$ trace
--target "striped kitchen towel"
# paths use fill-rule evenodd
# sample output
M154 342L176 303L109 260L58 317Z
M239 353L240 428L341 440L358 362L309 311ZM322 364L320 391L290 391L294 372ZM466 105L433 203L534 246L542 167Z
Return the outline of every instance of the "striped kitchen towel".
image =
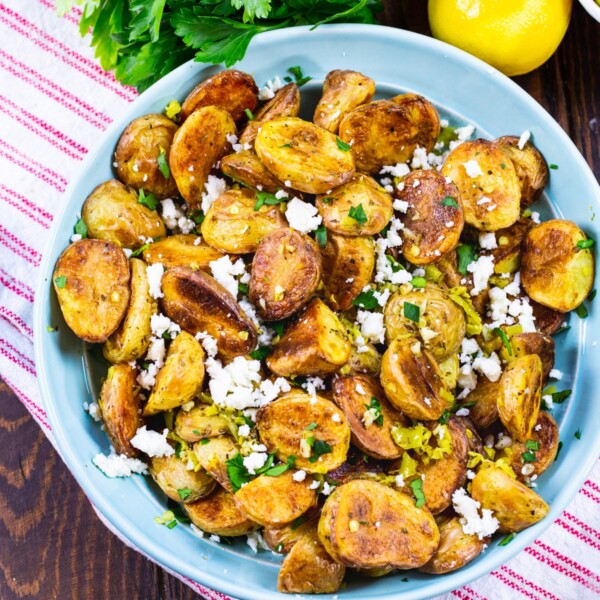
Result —
M136 96L135 90L122 86L95 61L86 41L79 37L77 11L60 20L55 14L52 0L0 0L0 375L12 388L51 440L52 432L40 402L32 344L32 309L40 262L49 229L69 180L76 175L80 162L102 132ZM570 506L542 537L508 563L485 577L443 597L469 600L497 600L509 598L560 600L582 600L600 597L600 465L597 465ZM221 594L207 589L189 580L183 580L207 598L226 598Z

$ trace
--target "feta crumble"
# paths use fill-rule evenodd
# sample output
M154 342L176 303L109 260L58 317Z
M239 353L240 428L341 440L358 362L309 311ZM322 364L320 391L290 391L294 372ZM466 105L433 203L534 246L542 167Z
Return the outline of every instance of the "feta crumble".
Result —
M453 506L455 510L460 516L460 522L464 533L468 535L477 535L480 540L491 535L496 532L500 525L498 521L493 515L492 511L488 509L482 509L480 516L479 511L481 504L470 497L464 489L460 488L453 493L452 498Z
M466 172L469 177L475 178L484 174L479 164L476 160L472 159L462 164Z
M362 310L358 310L357 315L357 321L360 325L361 335L366 339L384 344L385 338L385 327L382 313L378 313Z
M303 482L306 478L306 471L303 470L299 470L294 473L292 477L294 481L299 482Z
M468 271L473 274L473 282L474 286L470 293L474 297L486 289L489 279L494 274L494 261L492 256L479 256L477 261L470 263L467 267Z
M313 205L303 201L297 198L293 198L288 204L285 213L286 218L291 227L303 233L308 233L317 229L322 222L322 218L318 213L317 208Z
M238 278L246 274L246 266L243 259L239 258L233 263L229 256L225 255L218 259L209 263L212 274L215 280L222 286L235 298L237 298L238 292Z
M164 273L164 266L160 263L155 263L146 267L146 272L149 285L149 293L154 299L158 299L164 297L161 286L162 277Z
M111 448L111 453L107 456L100 453L95 456L92 460L93 464L105 474L108 478L124 477L128 477L135 473L140 474L147 474L147 466L143 461L134 458L130 458L125 455L119 455Z
M202 194L201 201L201 208L205 215L206 214L216 199L224 193L227 188L225 180L213 175L209 175L207 181L204 186L205 190Z
M521 135L518 142L518 149L522 150L531 137L531 133L529 130L525 130Z
M496 238L494 232L483 232L479 234L479 245L482 249L491 250L498 248Z
M258 95L258 99L262 101L269 100L274 98L276 92L284 86L284 85L278 75L274 79L267 81L265 85L259 89Z
M131 440L132 445L146 454L150 457L167 457L176 453L167 440L168 429L164 429L162 434L155 431L147 430L145 425L137 429L135 436Z

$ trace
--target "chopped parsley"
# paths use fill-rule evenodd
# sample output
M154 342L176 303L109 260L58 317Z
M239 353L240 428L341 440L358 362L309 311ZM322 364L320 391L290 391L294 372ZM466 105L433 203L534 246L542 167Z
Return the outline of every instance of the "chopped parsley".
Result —
M405 301L403 305L403 313L406 318L416 323L418 323L420 319L420 306Z
M411 481L409 485L412 490L415 497L416 503L416 507L419 508L425 504L426 500L422 487L422 480L419 476L418 478Z
M526 451L521 454L522 459L524 463L538 462L537 461L536 455L532 452L530 451Z
M66 276L59 276L54 279L54 282L57 288L62 289L65 287L67 279Z
M295 530L308 520L308 516L305 514L300 516L293 520L290 526L292 530Z
M290 148L292 147L292 143L290 142L291 143L287 143L280 146L280 148Z
M167 159L165 151L162 147L157 159L159 169L165 179L169 179L171 175L170 168Z
M309 81L312 80L312 76L306 76L304 75L300 66L292 66L286 70L294 77L295 82L298 87L301 87ZM288 77L284 79L289 82L292 80Z
M559 168L557 164L551 163L550 165L549 163L549 168L555 170L557 170Z
M265 192L257 192L256 197L257 195L257 200L254 207L254 210L257 211L264 205L275 205L280 204L283 198L278 198L273 194Z
M562 403L572 394L572 390L568 389L570 390L565 390L552 393L551 394L552 399L553 403L557 404L561 404Z
M233 457L226 461L227 474L233 488L234 492L236 492L245 484L250 482L251 478L249 473L243 462L243 457L238 453Z
M184 501L192 494L192 490L188 488L182 488L177 490L177 492L182 501Z
M143 252L149 248L150 244L148 243L146 243L131 253L131 257L136 257L143 253Z
M204 220L205 216L204 211L202 210L194 210L188 214L188 218L192 220L196 225L201 225Z
M318 426L319 425L315 422L311 422L304 430L311 431L317 428Z
M247 109L244 109L244 112L249 121L250 121L254 120L254 116L252 112L249 108L245 108Z
M584 319L588 317L589 313L585 305L582 303L577 307L575 311L578 316L582 319Z
M499 327L497 327L492 330L501 340L508 352L509 356L513 356L512 347L509 339L504 330Z
M142 204L151 210L156 210L160 201L151 193L145 194L144 190L140 188L138 198L138 203Z
M336 137L336 140L338 148L344 152L348 152L351 148L350 144L344 142L338 137Z
M575 433L574 434L575 438L579 440L581 439L581 430L577 429Z
M393 273L400 272L398 271L406 270L402 264L395 260L393 256L386 254L386 259L390 265Z
M378 307L378 302L374 295L374 290L369 290L365 292L362 292L354 298L353 303L354 306L360 307L364 308L368 310L372 310Z
M271 349L267 346L260 346L260 347L250 353L251 358L255 359L256 360L262 360L266 358L271 353Z
M247 295L249 292L249 285L245 283L238 283L238 292L243 295Z
M331 446L326 442L322 440L315 440L314 435L306 441L312 446L312 454L308 460L312 463L316 462L320 456L333 452ZM312 437L312 443L309 441Z
M284 321L277 321L279 322L274 322L270 323L271 328L275 331L276 335L280 337L283 335L286 322Z
M525 447L529 450L535 451L539 450L540 444L538 441L532 440L527 440L525 444Z
M290 469L294 468L296 459L296 456L292 455L287 457L287 462L271 467L264 471L264 474L267 476L275 477L280 475ZM257 473L262 471L260 469Z
M506 536L499 542L499 546L505 546L509 544L516 536L517 535L513 532L511 533L510 533Z
M325 204L329 204L334 201L336 200L336 198L330 197L324 197L320 200Z
M326 246L327 242L327 231L326 227L322 224L316 229L315 234L315 238L319 245L323 248Z
M458 270L460 274L465 275L467 274L467 267L473 262L477 259L477 254L475 250L475 247L469 244L460 244L456 250L458 259Z
M384 417L381 411L381 407L380 403L376 397L372 396L370 400L370 404L366 404L364 405L367 410L372 412L374 417L373 422L377 424L378 426L382 426Z
M450 196L446 196L441 202L440 204L444 206L451 207L458 209L459 208L458 204L455 199Z
M579 240L577 243L577 248L582 249L588 249L594 246L594 240L589 238L584 240Z
M361 203L357 206L352 206L348 212L348 216L356 221L361 224L365 224L368 220L368 218Z
M418 277L413 277L413 278L410 283L413 287L418 288L425 288L427 283L427 281L424 277L416 276Z
M559 455L561 450L563 446L563 442L561 441L559 441L559 442L556 455L554 461L558 460Z
M79 218L74 227L74 233L80 235L82 239L84 239L88 237L88 230L86 224L82 218Z

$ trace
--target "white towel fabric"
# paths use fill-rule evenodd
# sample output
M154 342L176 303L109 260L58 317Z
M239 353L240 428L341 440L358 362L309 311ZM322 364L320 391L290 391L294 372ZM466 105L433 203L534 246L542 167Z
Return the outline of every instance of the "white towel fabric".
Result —
M100 68L87 44L78 34L77 13L60 20L55 14L52 0L0 0L0 375L13 389L51 440L53 436L40 403L32 345L32 306L41 257L50 225L68 181L76 174L82 159L108 124L136 97L136 91L122 86ZM600 467L598 463L575 499L557 521L533 544L508 563L485 577L443 597L469 600L495 600L524 597L533 600L580 600L600 597ZM181 579L207 598L222 599L227 597L187 579Z

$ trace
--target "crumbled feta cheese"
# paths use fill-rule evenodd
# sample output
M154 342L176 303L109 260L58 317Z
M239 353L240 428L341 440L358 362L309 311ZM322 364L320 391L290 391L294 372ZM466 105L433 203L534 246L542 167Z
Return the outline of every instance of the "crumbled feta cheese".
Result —
M498 521L493 515L492 511L488 509L482 509L480 516L479 511L481 504L470 497L464 489L460 488L453 493L452 498L453 506L455 510L460 516L460 522L464 533L468 535L477 535L480 540L491 535L496 532L500 525Z
M415 179L413 183L413 188L415 188L419 186L420 184L420 180L416 179Z
M531 215L531 219L534 223L538 224L541 222L540 219L540 213L535 211L532 211Z
M390 174L394 177L403 177L409 174L410 170L409 166L405 163L398 163L395 165L383 166L381 170L380 169L380 174Z
M322 494L326 496L330 495L333 490L335 489L335 485L330 485L327 481L323 481L323 488L321 491Z
M214 535L210 535L209 540L212 541L219 543L220 543L220 536L213 534Z
M81 234L73 234L70 239L71 242L74 243L80 241L82 238Z
M127 248L123 248L123 251L127 259L129 259L133 253L133 252L131 249Z
M469 415L470 414L470 410L467 408L460 408L460 409L456 411L455 415L459 417L465 417Z
M285 215L291 227L303 233L308 233L317 229L322 222L322 218L318 213L317 208L313 205L296 198L294 198L288 203Z
M166 353L165 344L165 340L161 338L156 338L152 337L146 354L146 360L155 362L158 369L160 369L164 364L164 361Z
M229 256L225 255L218 259L209 263L213 277L222 286L235 298L237 298L238 290L238 278L246 273L246 266L243 259L239 258L233 263Z
M269 546L265 542L260 532L254 532L247 535L247 545L251 548L253 552L257 553L258 549L270 550Z
M163 221L168 229L175 229L180 218L184 217L184 214L179 207L175 204L173 200L169 198L161 201L161 208L162 206L161 214Z
M476 475L474 471L470 470L467 470L467 479L472 480L474 479Z
M314 397L316 394L317 390L321 390L325 389L325 382L320 377L317 376L313 377L307 377L306 381L300 386L307 391L307 393Z
M464 390L459 397L461 399L465 397L471 391L476 388L477 384L477 377L472 367L469 363L464 365L459 368L459 375L457 381L457 385Z
M119 455L111 448L111 453L107 456L100 453L95 456L92 460L93 464L105 474L108 478L123 477L128 477L135 473L142 474L147 474L147 466L143 461L134 458L130 458L125 455Z
M431 166L428 161L428 154L425 148L417 146L414 151L412 159L410 166L413 170L419 169L426 170L431 170Z
M404 487L405 484L404 481L403 475L399 474L395 476L395 485L398 487Z
M554 368L549 372L549 377L558 381L562 380L563 373L559 370Z
M476 160L472 159L462 164L466 172L469 177L475 178L484 174L479 164Z
M477 205L481 205L488 204L492 201L490 199L484 196L483 196L476 202Z
M238 427L238 435L241 437L248 437L250 434L250 429L249 425L245 424Z
M164 272L164 266L160 263L155 263L146 267L146 272L149 285L149 293L154 299L158 299L164 297L161 286L162 277Z
M90 403L84 402L83 405L84 409L94 420L94 421L98 422L102 421L102 415L101 410L99 406L95 401Z
M258 99L262 101L273 99L275 95L275 93L285 85L280 79L278 75L274 79L267 81L265 85L259 89L258 95Z
M498 440L494 446L496 449L501 450L511 446L513 442L512 438L501 431L498 436Z
M462 127L455 129L455 133L459 142L461 143L468 140L473 134L475 128L471 125L467 125Z
M531 132L529 130L525 130L521 135L518 142L518 149L522 150L525 146L526 144L529 140L531 136Z
M359 394L363 395L366 395L366 392L363 387L360 383L358 383L355 385L355 389Z
M331 418L331 420L337 423L341 422L341 418L339 414L338 413L334 413Z
M305 480L306 476L306 472L303 470L299 470L294 473L292 477L294 481L299 482L301 482Z
M216 199L224 193L227 188L225 180L210 174L204 187L206 191L202 193L201 202L201 208L205 214L206 214Z
M487 288L489 278L494 274L494 261L492 256L485 256L481 255L475 262L470 263L467 267L468 271L473 274L473 282L474 286L470 293L473 296L477 295Z
M380 307L385 307L388 301L391 294L390 290L386 288L383 292L375 291L373 291L373 296L377 301Z
M388 243L386 239L379 238L375 243L377 256L375 270L376 268L375 281L378 283L390 282L394 284L401 285L408 283L412 280L412 275L408 270L402 269L395 272L386 256L385 252L388 246ZM388 236L393 231L389 231Z
M385 333L385 327L382 313L376 313L363 310L358 310L357 315L357 322L360 324L361 334L364 338L375 342L384 343Z
M161 338L167 331L171 338L174 338L181 330L180 326L174 322L168 317L160 313L151 315L150 323L152 334L155 338Z
M167 457L173 455L175 452L172 446L168 443L167 439L168 429L164 429L162 434L155 431L147 430L145 425L137 429L135 436L131 440L131 445L140 450L151 457Z
M483 232L479 234L479 246L483 249L490 250L498 248L496 238L494 232Z
M268 458L268 454L265 452L252 452L251 454L243 458L243 463L249 474L255 474L257 470L264 466Z
M314 479L308 487L308 489L313 490L317 489L320 485L319 481Z
M548 394L542 396L542 401L544 402L545 406L550 411L553 407L553 400L552 395Z
M144 389L149 390L153 387L155 383L155 379L158 372L158 369L155 363L150 363L146 370L141 370L136 379L137 383Z
M393 203L393 209L404 214L408 212L409 205L408 201L406 201L399 199L395 199Z
M502 369L499 357L494 351L489 357L482 356L475 358L472 365L474 369L487 377L490 381L495 382L499 379L502 373Z

